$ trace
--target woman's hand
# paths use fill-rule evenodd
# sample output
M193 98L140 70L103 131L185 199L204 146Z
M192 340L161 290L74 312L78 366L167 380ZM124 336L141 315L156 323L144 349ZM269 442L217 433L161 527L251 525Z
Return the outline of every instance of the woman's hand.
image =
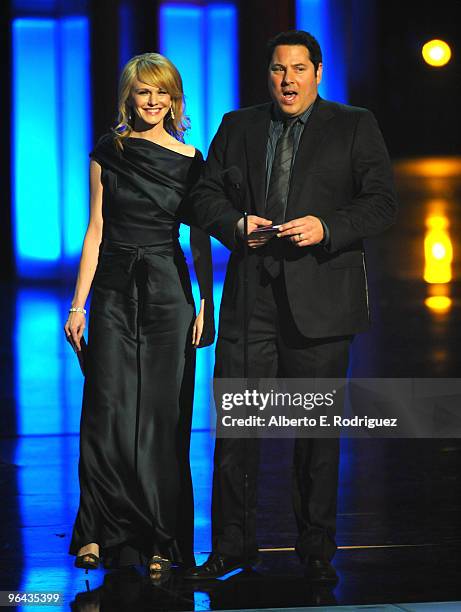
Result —
M192 344L196 349L200 343L201 337L203 332L204 322L205 300L201 298L201 303L200 310L195 320L192 331Z
M71 344L76 351L80 351L81 347L80 340L83 334L86 324L86 320L84 314L80 312L71 312L65 325L64 330L66 334L67 339Z

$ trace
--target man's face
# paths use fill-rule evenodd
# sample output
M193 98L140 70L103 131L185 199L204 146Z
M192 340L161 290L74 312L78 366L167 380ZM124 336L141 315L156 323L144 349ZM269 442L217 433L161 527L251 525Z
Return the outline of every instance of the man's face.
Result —
M283 114L290 116L296 116L301 114L313 103L317 96L318 86L321 80L322 70L322 63L318 67L317 74L315 74L314 66L310 59L309 50L303 45L280 45L275 48L269 68L269 88L272 99L278 106Z

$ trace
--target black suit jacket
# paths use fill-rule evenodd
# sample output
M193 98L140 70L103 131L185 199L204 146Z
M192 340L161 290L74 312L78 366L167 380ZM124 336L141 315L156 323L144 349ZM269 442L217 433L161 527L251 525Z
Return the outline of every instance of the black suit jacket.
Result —
M318 99L302 134L292 171L287 206L286 221L306 215L320 216L329 227L330 239L327 247L318 246L299 248L284 240L283 270L289 304L296 324L303 335L314 338L348 335L365 330L369 323L368 296L363 239L380 233L394 222L397 206L388 154L375 118L368 110ZM220 316L219 335L231 339L241 337L243 326L243 249L234 239L233 227L243 211L265 217L266 148L271 117L271 103L227 113L224 117L211 145L203 177L197 184L192 194L199 224L232 249L224 285ZM250 311L254 302L261 263L261 249L250 249L249 266L249 289ZM232 167L238 167L243 177L239 186L231 183L227 170Z

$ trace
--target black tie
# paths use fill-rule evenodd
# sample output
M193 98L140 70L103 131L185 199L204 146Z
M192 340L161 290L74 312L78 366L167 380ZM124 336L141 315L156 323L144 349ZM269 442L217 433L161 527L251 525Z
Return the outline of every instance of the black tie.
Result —
M270 178L266 201L265 217L271 220L273 224L278 224L283 223L285 216L290 177L290 173L293 156L293 127L296 122L296 118L285 121L283 131L277 142Z
M266 201L265 217L271 220L274 225L284 222L290 179L290 174L293 156L293 148L294 142L292 129L297 120L295 118L285 121L283 131L277 142L270 177ZM276 278L280 273L281 270L280 263L283 253L284 244L276 238L267 243L262 253L263 257L263 266L272 278Z

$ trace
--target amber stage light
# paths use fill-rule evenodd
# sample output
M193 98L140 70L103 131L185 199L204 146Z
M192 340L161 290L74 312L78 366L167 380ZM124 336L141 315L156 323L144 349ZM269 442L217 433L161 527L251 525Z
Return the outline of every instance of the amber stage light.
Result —
M451 50L449 46L444 40L434 39L423 44L422 55L427 64L434 67L441 67L445 65L450 61L451 55Z

